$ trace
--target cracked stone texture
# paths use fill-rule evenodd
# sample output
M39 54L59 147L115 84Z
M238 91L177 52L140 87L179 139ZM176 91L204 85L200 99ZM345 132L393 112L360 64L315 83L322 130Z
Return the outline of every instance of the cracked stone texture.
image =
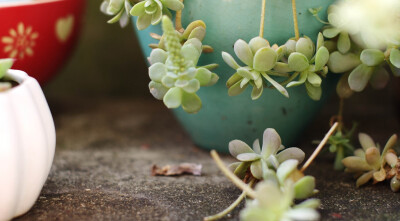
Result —
M241 191L228 181L216 167L207 152L196 147L171 114L160 102L154 100L119 98L81 99L50 99L50 105L54 116L57 132L57 149L52 170L39 198L31 211L16 220L193 220L201 220L204 216L213 214L223 209L236 199ZM367 186L357 189L351 175L332 170L333 158L329 155L321 155L305 173L316 176L317 187L320 191L315 197L322 200L320 211L323 220L400 220L400 195L391 191L388 183ZM383 143L393 133L399 131L399 121L390 90L373 93L375 98L370 98L371 92L358 96L347 102L345 118L358 121L363 132L372 133L376 141ZM327 123L330 116L336 113L336 99L332 99L330 103L322 110L315 121L304 134L299 144L309 156L315 146L310 141L317 139L321 139L329 128ZM203 176L155 177L151 176L150 169L153 164L165 165L182 162L202 163L203 167ZM226 220L238 220L239 209L236 209ZM230 156L222 156L226 163L234 162Z

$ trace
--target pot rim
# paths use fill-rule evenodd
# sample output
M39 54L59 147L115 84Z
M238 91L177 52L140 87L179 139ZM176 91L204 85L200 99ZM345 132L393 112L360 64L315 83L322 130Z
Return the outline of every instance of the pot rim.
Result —
M20 90L21 86L28 84L28 81L32 80L33 78L29 76L28 75L26 72L18 70L13 69L9 69L6 73L5 77L3 78L7 79L12 80L18 83L18 85L10 89L3 92L0 92L0 97L3 97L8 95L9 94L14 92L15 91Z
M14 1L0 2L0 9L5 8L12 8L27 7L35 5L39 5L50 4L58 2L72 1L70 0L32 0L23 0L21 1Z

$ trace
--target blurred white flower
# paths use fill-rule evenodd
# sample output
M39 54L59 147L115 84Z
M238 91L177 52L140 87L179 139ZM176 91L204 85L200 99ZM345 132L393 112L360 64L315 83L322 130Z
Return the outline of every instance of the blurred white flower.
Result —
M349 33L357 43L368 48L373 48L382 49L390 45L400 45L400 0L340 0L338 4L331 8L329 16L329 20L333 26Z

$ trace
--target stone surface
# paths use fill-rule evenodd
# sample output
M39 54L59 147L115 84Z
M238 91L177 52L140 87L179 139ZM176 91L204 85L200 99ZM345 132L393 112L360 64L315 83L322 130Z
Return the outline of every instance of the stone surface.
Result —
M160 102L153 100L127 99L104 99L51 100L50 104L54 115L57 131L57 149L51 173L38 201L31 211L16 220L177 220L201 220L204 216L213 214L223 209L236 199L241 192L221 174L214 164L208 153L196 147L175 120L172 115ZM324 155L317 159L306 172L317 177L317 188L321 191L315 196L322 201L320 212L323 220L400 220L400 193L392 193L387 183L357 189L351 175L332 170L332 157ZM347 116L363 122L365 131L374 133L378 141L383 142L394 132L399 131L398 119L391 103L386 99L380 99L375 107L368 107L368 99L360 98L356 105L350 103L347 109L351 110ZM190 162L203 164L203 176L153 177L150 171L153 164L163 165ZM314 146L310 140L321 139L328 128L328 117L336 112L333 100L321 113L314 124L304 134L303 140L299 142L309 156ZM227 220L238 220L239 209L236 209ZM231 157L224 155L223 160L227 163L234 161ZM370 117L377 114L382 117Z

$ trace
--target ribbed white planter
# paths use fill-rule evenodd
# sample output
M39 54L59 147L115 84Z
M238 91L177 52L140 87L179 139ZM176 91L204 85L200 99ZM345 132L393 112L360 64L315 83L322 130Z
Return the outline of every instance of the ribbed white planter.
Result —
M37 199L50 171L55 151L55 129L53 120L49 108L42 91L38 83L35 79L28 76L25 72L14 70L9 70L6 77L19 83L19 85L7 91L0 93L0 221L8 220L26 213L33 205Z

